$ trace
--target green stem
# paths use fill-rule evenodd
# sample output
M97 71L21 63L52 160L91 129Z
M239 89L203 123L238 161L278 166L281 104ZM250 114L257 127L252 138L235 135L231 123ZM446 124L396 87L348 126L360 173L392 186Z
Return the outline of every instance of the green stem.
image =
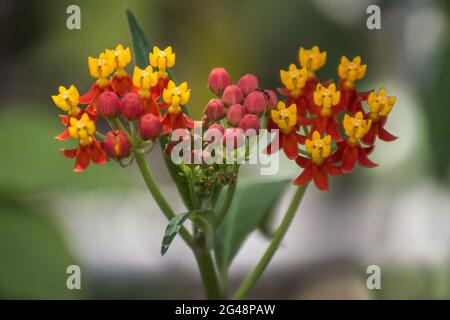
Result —
M194 166L193 163L190 167L191 171L190 170L191 174L190 177L187 177L188 181L189 194L190 196L192 205L194 209L199 209L200 207L199 199L196 193L195 192L194 170Z
M245 279L233 297L236 300L243 299L255 284L266 268L272 259L294 218L298 207L302 199L306 189L306 186L299 186L296 191L281 223L277 230L276 230L272 239L262 258L251 272Z
M224 203L221 209L216 218L215 223L215 228L217 228L226 215L231 205L235 192L237 184L238 165L233 166L233 173L236 174L235 180L229 185Z
M211 254L205 247L202 246L195 249L194 250L195 257L197 262L207 299L221 299L222 297L218 279L216 273L214 263Z
M126 136L129 140L131 142L133 142L132 138L130 134L118 116L113 119L113 123L122 131L123 131Z
M169 221L175 216L175 214L165 199L157 185L150 170L146 161L145 160L144 155L138 152L135 152L135 158L139 168L142 176L148 188L156 202L166 216ZM179 233L180 235L189 247L192 247L195 241L185 227L181 226Z

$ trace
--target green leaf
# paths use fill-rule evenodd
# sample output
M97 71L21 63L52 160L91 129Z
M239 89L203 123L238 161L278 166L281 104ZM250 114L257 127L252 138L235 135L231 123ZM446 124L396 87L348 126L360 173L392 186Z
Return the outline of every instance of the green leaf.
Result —
M273 221L275 217L276 212L277 202L274 202L273 204L268 207L261 220L258 226L258 231L260 231L266 238L271 239L273 235L274 232L273 227Z
M147 67L149 63L148 58L148 54L150 50L150 46L148 41L144 34L135 17L130 10L126 9L126 14L131 34L132 42L133 54L135 63L138 67L143 68Z
M133 52L136 65L144 69L148 64L148 54L150 50L150 44L132 12L126 8L126 14L131 35ZM187 209L192 210L193 208L192 197L195 196L190 194L187 177L183 173L179 166L172 163L171 159L165 155L163 155L164 161L172 179L174 182ZM162 150L164 151L167 141L167 137L160 137L159 142ZM188 113L183 108L183 112ZM169 75L173 78L172 74Z
M256 229L267 212L279 199L284 188L288 185L290 180L286 179L279 180L253 182L249 181L241 183L238 183L236 193L230 209L227 215L220 225L216 232L215 239L215 251L217 263L222 276L226 276L228 268L237 252L248 235Z
M210 220L214 213L210 210L203 210L196 210L183 213L177 215L170 220L166 228L161 247L161 255L165 254L169 248L173 240L179 231L184 222L189 218L201 229L205 231L207 237L207 241L211 241L212 235L211 224Z

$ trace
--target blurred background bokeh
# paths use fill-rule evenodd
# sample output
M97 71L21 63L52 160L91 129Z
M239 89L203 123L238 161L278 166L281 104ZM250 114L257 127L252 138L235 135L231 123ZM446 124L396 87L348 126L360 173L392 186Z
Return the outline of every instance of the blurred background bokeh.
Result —
M318 73L322 79L335 78L340 55L361 55L368 68L366 78L358 84L362 90L386 86L389 93L398 97L387 126L400 139L391 143L380 143L373 156L379 167L369 170L356 170L353 174L333 180L330 193L324 194L310 188L288 235L267 271L251 294L251 298L326 298L385 299L450 298L450 147L450 82L449 1L386 1L364 0L266 1L261 0L195 1L132 0L112 1L45 1L3 0L0 8L1 70L0 105L0 298L202 298L202 289L192 254L178 238L164 258L158 252L166 223L144 186L135 167L122 169L113 162L101 167L92 165L84 174L73 174L73 161L61 157L57 151L62 144L52 138L61 131L58 113L50 98L60 84L74 84L84 93L92 83L87 66L87 58L119 43L131 46L124 7L132 9L152 44L173 45L177 55L176 76L189 82L192 91L190 107L193 116L198 117L211 95L205 86L209 70L217 65L227 68L235 80L249 72L256 74L265 88L276 88L279 84L279 69L297 62L298 47L317 45L328 52L327 66ZM258 260L268 242L260 233L254 232L235 260L231 270L232 289ZM147 158L158 180L178 212L184 209L156 151ZM72 264L80 265L82 272L82 291L66 289L66 267ZM369 291L366 287L366 268L374 263L382 269L382 290ZM68 30L66 9L72 3L81 7L81 30ZM372 3L381 7L381 30L368 30L366 9ZM283 161L280 176L294 178L300 171L293 162ZM256 171L245 167L240 176L245 179ZM288 195L280 203L280 210L286 207Z

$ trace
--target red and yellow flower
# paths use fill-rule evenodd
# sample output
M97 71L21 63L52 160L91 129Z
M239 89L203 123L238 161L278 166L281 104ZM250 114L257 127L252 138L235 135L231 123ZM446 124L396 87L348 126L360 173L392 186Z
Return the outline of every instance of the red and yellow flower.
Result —
M338 74L340 78L339 87L341 94L341 104L347 107L348 112L352 115L359 111L362 111L362 101L366 100L368 95L367 93L358 93L355 87L355 81L362 79L365 75L367 69L367 65L361 65L361 57L357 56L350 61L346 56L342 56L341 61L338 67Z
M361 146L360 140L368 133L371 127L372 121L371 119L364 119L362 112L358 112L354 117L347 114L345 114L343 121L343 125L347 139L344 141L338 143L338 149L333 156L333 161L335 162L342 161L341 168L342 172L345 173L351 172L354 168L357 162L358 162L361 166L371 168L378 165L368 158L368 154L372 152L374 148L373 146L365 147Z
M144 107L144 114L150 113L153 114L159 118L160 114L159 107L155 100L160 96L154 96L151 91L151 88L155 87L158 83L158 72L153 70L152 66L149 66L144 69L140 69L139 67L135 66L132 79L133 85L135 89L138 93L142 99Z
M131 61L131 51L129 47L125 48L120 43L116 48L112 50L108 49L105 50L106 55L108 55L110 60L112 61L116 70L113 77L110 81L111 86L114 91L121 96L123 96L132 90L132 82L130 77L124 69Z
M98 58L88 57L88 65L90 74L92 77L97 79L96 81L86 94L80 97L80 104L88 104L95 103L95 101L102 92L106 91L111 90L108 77L114 72L115 68L115 64L113 59L111 55L102 52Z
M377 136L382 140L389 142L397 139L397 137L388 132L384 127L388 116L392 109L396 101L396 96L387 96L385 88L381 88L376 95L374 91L370 93L367 100L370 110L367 117L372 120L372 125L368 133L364 136L363 140L366 144L373 145Z
M330 135L326 135L322 138L320 133L318 131L314 131L310 139L306 139L305 144L305 150L310 156L310 158L304 157L300 155L295 159L297 164L304 169L300 175L294 180L294 185L304 185L313 180L318 189L322 191L328 191L329 187L328 176L330 175L335 176L341 174L342 172L340 168L334 165L331 157L331 143L332 139Z
M298 122L302 125L312 125L311 132L317 131L321 134L328 133L334 141L342 141L338 128L338 124L336 120L336 116L343 111L344 106L340 102L341 96L340 91L336 91L336 85L332 83L325 85L318 83L313 96L313 104L309 105L309 112L316 116L313 118L300 118Z
M96 131L95 123L89 117L88 113L84 113L79 120L75 117L70 117L68 130L70 137L79 140L79 146L75 149L59 149L62 155L69 158L76 158L76 162L74 172L83 172L89 165L90 161L100 165L106 163L108 159L106 155L103 151L100 144L96 139L94 135Z
M271 109L271 117L269 120L267 128L271 131L278 128L278 131L276 137L278 144L274 146L273 142L266 147L266 152L269 154L280 151L279 150L280 145L289 159L295 159L298 155L299 150L298 145L300 143L304 143L304 137L299 134L298 131L299 127L297 121L297 108L296 104L291 104L288 108L284 102L280 101L277 106L277 109Z
M181 107L186 105L188 103L190 96L190 88L189 90L187 82L184 82L177 87L174 82L170 80L168 85L166 89L164 89L162 96L163 100L168 106L167 112L164 115L162 120L163 126L163 132L167 134L171 132L176 129L185 128L193 128L193 121L183 113Z
M315 72L326 64L327 52L321 52L319 46L314 46L310 49L305 49L302 47L300 48L298 57L301 66L307 69L308 74L308 78L315 78Z

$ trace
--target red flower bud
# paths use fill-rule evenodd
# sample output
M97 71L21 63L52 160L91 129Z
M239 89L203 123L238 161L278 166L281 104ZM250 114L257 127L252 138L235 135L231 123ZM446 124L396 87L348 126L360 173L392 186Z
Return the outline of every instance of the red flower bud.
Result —
M208 103L204 110L204 112L209 119L214 121L221 120L225 115L225 108L223 102L219 99L211 99Z
M106 91L101 94L100 95L96 101L96 108L99 114L104 117L107 118L114 118L119 109L120 104L120 100L118 96L115 92L111 91Z
M109 157L117 159L122 159L128 156L130 152L131 147L130 143L127 138L123 131L117 130L115 131L111 131L107 133L105 139L102 143L102 148Z
M230 85L225 88L225 89L223 93L222 98L223 103L227 106L230 106L236 104L242 104L243 100L244 100L244 96L241 90L238 86L234 85Z
M140 97L137 93L131 92L127 94L126 94L122 100L120 104L120 110L122 114L123 115L129 120L133 120L137 118L142 114L143 110L143 103Z
M239 124L239 128L243 130L244 133L247 133L247 130L253 130L258 134L260 127L260 122L259 117L253 114L246 114L242 119Z
M264 90L265 95L267 102L268 111L270 112L271 109L276 109L277 107L278 99L276 93L272 90Z
M239 123L244 116L245 114L245 110L243 106L239 104L233 104L227 111L227 120L230 125L234 126L238 126L240 124Z
M244 134L241 129L237 128L227 128L225 131L225 135L223 136L222 141L223 145L230 150L241 147L244 143Z
M225 88L231 84L231 79L227 71L223 68L215 68L213 69L212 69L209 75L208 82L208 86L211 91L217 95L220 96Z
M267 105L267 101L265 96L262 92L258 91L253 91L255 92L252 92L246 97L244 102L244 106L247 112L253 114L260 116L263 112L264 114Z
M163 128L162 123L160 119L154 115L150 113L148 113L141 118L139 122L139 132L141 137L145 140L154 140L159 137L161 133Z
M252 92L258 87L259 87L259 82L255 75L249 74L245 74L247 75L242 76L237 83L237 86L241 89L245 96L246 96Z
M213 124L206 130L205 135L205 139L209 140L210 142L214 142L216 138L217 137L222 138L223 133L224 135L225 130L222 125L218 124Z

